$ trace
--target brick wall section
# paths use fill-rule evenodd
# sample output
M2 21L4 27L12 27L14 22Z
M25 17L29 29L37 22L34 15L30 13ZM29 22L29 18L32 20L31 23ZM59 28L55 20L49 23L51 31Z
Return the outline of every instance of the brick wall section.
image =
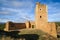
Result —
M6 26L4 30L6 31L13 30L17 30L29 28L33 28L32 27L33 24L35 26L35 22L26 21L26 23L18 23L8 22L7 21ZM34 27L34 28L35 28L36 27Z
M7 22L6 24L5 31L13 30L17 30L26 28L26 24L24 23L19 23Z
M26 27L25 23L12 23L10 27L9 26L9 30L17 30L26 28Z

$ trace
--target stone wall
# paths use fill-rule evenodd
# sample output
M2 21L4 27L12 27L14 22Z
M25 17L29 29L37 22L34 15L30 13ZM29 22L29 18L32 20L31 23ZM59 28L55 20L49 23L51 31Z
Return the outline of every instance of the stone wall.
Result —
M19 23L8 22L7 21L6 26L4 30L6 31L13 30L18 30L26 28L26 24L24 23Z
M32 27L33 25L35 29L35 23L33 22L27 21L24 23L19 23L7 22L4 30L7 31L12 30L16 30L25 29L34 28Z
M51 27L47 30L49 30L49 34L55 37L57 37L57 33L56 24L53 22L49 22L48 25L48 27Z
M31 24L30 21L27 21L25 22L26 26L27 29L31 28Z
M26 28L30 29L28 28L35 28L35 23L36 22L30 21L26 21L25 25L26 23ZM34 27L33 27L33 26L34 26Z
M11 24L11 26L9 28L9 30L17 30L26 28L26 27L25 23L15 23Z

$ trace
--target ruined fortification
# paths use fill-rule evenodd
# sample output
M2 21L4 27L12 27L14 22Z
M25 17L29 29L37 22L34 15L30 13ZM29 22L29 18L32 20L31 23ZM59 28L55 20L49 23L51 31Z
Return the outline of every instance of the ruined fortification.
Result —
M41 4L38 2L36 3L35 12L35 22L27 21L24 23L19 23L7 22L6 25L5 29L3 30L7 31L14 30L27 29L32 28L33 30L33 28L41 30L53 36L53 37L57 37L56 28L56 24L53 22L48 22L48 17L47 10L48 12L47 7L47 6L43 4Z
M57 36L56 30L56 26L55 23L51 22L52 23L48 22L48 21L47 8L47 6L43 4L41 4L37 2L36 4L35 17L35 21L36 29L39 29L55 37Z

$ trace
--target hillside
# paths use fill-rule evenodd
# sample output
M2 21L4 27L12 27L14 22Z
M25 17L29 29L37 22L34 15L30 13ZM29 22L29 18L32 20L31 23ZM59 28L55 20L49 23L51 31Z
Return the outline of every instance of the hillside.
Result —
M5 23L0 23L0 30L4 30L5 26Z
M8 32L4 31L0 31L0 35L6 35L5 36L4 40L5 39L11 40L8 38L14 39L12 40L16 39L20 39L23 40L21 39L30 40L56 40L56 38L40 30L36 29L31 29L33 30L27 29L23 29L20 31L14 31ZM4 34L2 34L2 33L3 33Z
M60 26L60 22L54 22L57 24Z

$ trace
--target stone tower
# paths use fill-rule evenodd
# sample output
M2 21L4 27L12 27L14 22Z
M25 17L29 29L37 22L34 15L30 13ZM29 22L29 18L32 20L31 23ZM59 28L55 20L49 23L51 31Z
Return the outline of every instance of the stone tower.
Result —
M35 22L37 30L38 29L42 29L40 30L46 31L47 23L48 22L47 19L47 9L46 5L40 4L38 1L36 4L35 17Z
M51 35L55 37L57 37L56 28L56 27L55 23L48 23L48 18L47 13L47 9L46 5L42 4L41 5L38 1L36 4L35 15L35 23L36 29L38 29L42 31Z

